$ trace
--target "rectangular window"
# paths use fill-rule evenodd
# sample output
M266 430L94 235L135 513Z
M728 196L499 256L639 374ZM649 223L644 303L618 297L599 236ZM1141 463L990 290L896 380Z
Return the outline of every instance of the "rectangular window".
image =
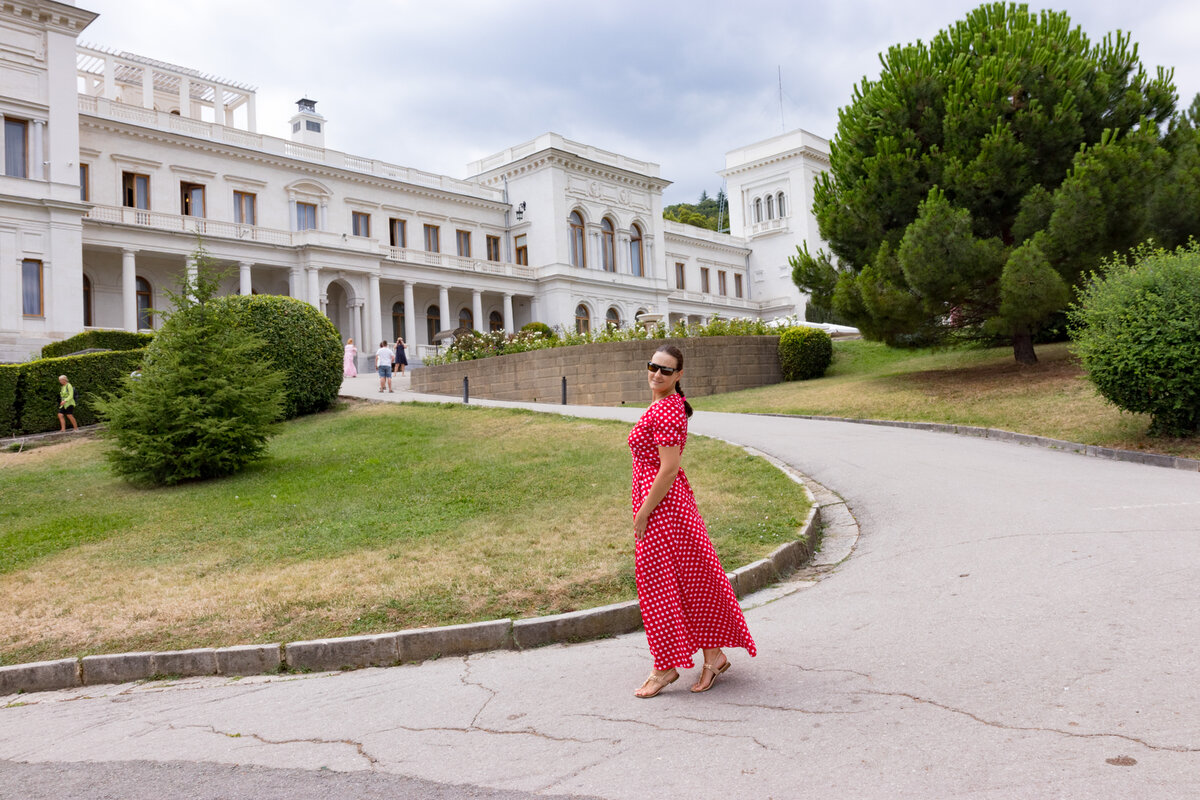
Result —
M407 247L406 238L406 221L401 219L391 218L389 221L389 241L391 246L405 248Z
M685 277L685 264L678 262L675 265L676 288L682 290L686 288Z
M424 243L426 252L440 252L440 238L438 226L424 224Z
M43 266L41 260L25 259L22 263L22 289L23 315L27 317L43 317Z
M252 225L256 225L256 195L252 193L234 191L234 202L235 222L242 224Z
M314 121L310 120L306 120L305 123L306 130L311 132L320 133L321 131L321 126L319 122Z
M205 189L203 185L185 182L181 182L181 214L186 216L205 217Z
M727 295L726 271L718 271L718 292L722 297Z
M705 267L700 267L701 287L701 293L710 293L709 268Z
M317 229L317 205L310 203L296 202L297 214L297 231Z
M80 197L81 201L88 202L90 199L90 184L89 165L85 164L80 164L79 169Z
M354 236L370 237L370 215L362 212L352 212L352 232Z
M4 124L5 174L12 177L24 178L28 177L28 121L6 118Z
M501 261L500 254L500 237L488 235L486 236L487 260L497 262Z
M529 265L527 242L527 236L523 234L515 237L515 258L516 264L527 266Z
M735 296L738 298L743 298L743 280L741 275L737 273L734 277Z
M122 172L122 188L123 206L146 210L150 209L149 192L149 179L147 175L128 172Z
M457 247L458 255L462 257L471 257L471 236L469 231L458 230L456 233Z

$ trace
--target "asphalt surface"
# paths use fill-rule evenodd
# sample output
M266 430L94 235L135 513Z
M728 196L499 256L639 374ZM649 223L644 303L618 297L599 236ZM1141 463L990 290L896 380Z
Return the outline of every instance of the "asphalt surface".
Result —
M855 553L809 587L746 613L760 656L731 651L732 668L709 694L691 695L691 673L650 702L631 696L650 667L643 634L523 652L500 652L348 673L98 687L6 698L0 713L0 798L215 798L528 797L679 798L1192 798L1200 795L1200 475L945 434L849 424L700 412L690 431L740 442L776 456L842 495L862 526ZM371 377L348 381L344 391L376 399L413 399L406 392L378 395ZM567 407L567 413L633 420L641 410Z

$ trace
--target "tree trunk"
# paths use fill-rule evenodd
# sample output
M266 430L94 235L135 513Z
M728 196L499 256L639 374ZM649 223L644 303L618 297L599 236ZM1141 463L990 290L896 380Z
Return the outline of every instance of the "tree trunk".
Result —
M1012 337L1013 351L1015 360L1019 363L1029 365L1036 364L1038 360L1033 346L1032 335L1027 327L1023 326L1013 331Z

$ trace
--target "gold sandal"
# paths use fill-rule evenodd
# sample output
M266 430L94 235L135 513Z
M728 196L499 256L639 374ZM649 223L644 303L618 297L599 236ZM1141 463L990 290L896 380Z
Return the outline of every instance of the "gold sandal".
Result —
M638 691L645 687L652 682L658 685L651 694L639 694L635 691L635 696L642 699L648 699L657 696L665 687L679 679L679 672L673 669L669 672L674 674L668 680L664 680L667 673L660 675L653 673L643 682Z
M727 657L724 663L719 669L705 662L703 666L701 676L702 678L705 670L711 671L713 675L707 686L698 689L693 687L689 690L693 693L700 693L705 692L711 689L715 683L717 677L727 671L730 667L730 663Z

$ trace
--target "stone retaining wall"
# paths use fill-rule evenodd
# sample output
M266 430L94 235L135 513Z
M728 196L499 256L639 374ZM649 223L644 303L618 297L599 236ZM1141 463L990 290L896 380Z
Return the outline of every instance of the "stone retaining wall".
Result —
M556 348L412 369L411 388L413 392L462 396L463 378L468 378L472 397L525 402L561 403L562 379L566 378L568 404L611 406L648 401L645 363L664 342L676 345L685 356L683 388L690 398L780 383L777 336L721 336L601 343Z

